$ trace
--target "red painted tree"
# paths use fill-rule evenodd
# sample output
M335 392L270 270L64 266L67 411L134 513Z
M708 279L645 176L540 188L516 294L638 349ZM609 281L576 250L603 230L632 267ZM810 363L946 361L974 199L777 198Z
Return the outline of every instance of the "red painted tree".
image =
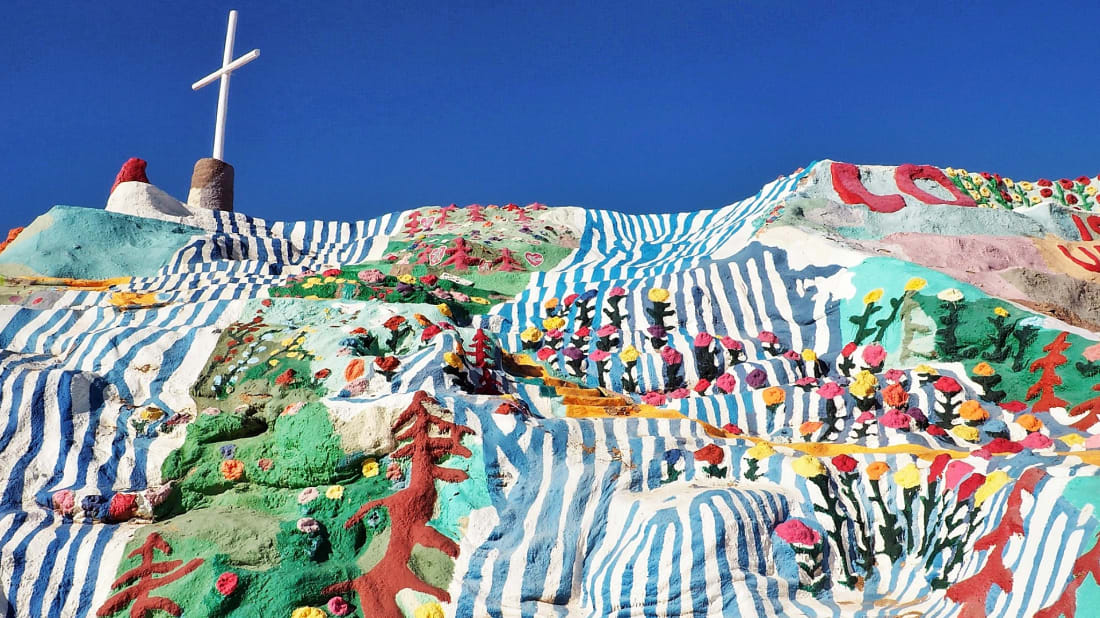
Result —
M1028 370L1032 373L1041 370L1040 378L1026 392L1026 400L1030 401L1038 395L1039 399L1032 405L1032 412L1044 412L1053 407L1065 407L1068 402L1056 396L1054 392L1055 387L1062 384L1062 379L1056 374L1056 368L1066 363L1068 359L1061 353L1072 346L1066 340L1068 333L1063 331L1050 343L1043 347L1047 355L1033 362Z
M102 617L111 615L124 609L129 603L133 602L129 612L130 618L144 618L151 615L156 610L166 612L174 616L180 616L183 610L170 599L162 597L150 597L148 592L175 581L197 569L204 561L200 558L194 558L181 568L182 560L172 560L161 562L154 562L154 552L158 551L166 555L171 555L172 549L157 532L148 535L144 543L127 555L128 559L140 555L141 560L140 564L119 576L112 585L112 589L129 586L111 597L97 610L96 615Z
M493 261L493 265L497 270L509 272L516 271L523 271L524 269L518 261L514 257L510 249L506 248L503 248L500 257Z
M1076 614L1076 601L1077 591L1090 574L1096 582L1100 584L1100 534L1091 550L1080 556L1074 563L1072 571L1072 579L1055 602L1035 613L1034 618L1056 618L1064 616L1066 618L1074 618Z
M1083 414L1082 418L1070 425L1079 430L1086 431L1098 422L1100 422L1100 395L1075 405L1070 411L1070 416L1075 417ZM1100 383L1093 385L1092 390L1096 391L1100 391Z
M479 328L473 337L474 347L472 354L475 366L483 369L486 367L491 349L491 343L489 337L482 328Z
M414 544L436 549L453 558L458 555L458 544L428 525L433 515L438 496L435 484L437 480L454 483L465 481L469 477L464 471L437 465L438 460L446 455L471 456L471 452L461 444L462 436L475 433L472 429L440 418L433 410L444 411L439 403L423 391L418 391L410 404L393 424L397 442L407 442L391 454L392 458L411 458L410 480L406 488L387 497L365 503L344 524L345 529L356 525L375 507L387 508L390 520L390 537L385 555L370 571L350 580L329 586L322 591L324 595L355 591L365 615L399 617L403 616L396 602L396 593L405 588L432 595L444 601L451 600L448 593L419 579L408 566Z
M976 541L973 548L975 552L991 550L986 562L979 571L969 578L958 582L947 589L947 597L963 606L959 618L986 618L986 602L990 589L995 585L1007 593L1012 591L1013 583L1012 573L1003 563L1005 549L1010 538L1015 535L1024 535L1024 530L1021 510L1022 504L1022 493L1026 491L1034 496L1036 485L1047 475L1041 468L1033 467L1025 471L1015 484L1009 496L1004 514L996 528L986 535Z
M453 240L452 247L447 249L445 253L450 257L441 264L444 266L453 266L454 270L465 271L470 267L475 266L481 262L480 258L475 257L470 254L471 247L467 245L462 237L458 237Z

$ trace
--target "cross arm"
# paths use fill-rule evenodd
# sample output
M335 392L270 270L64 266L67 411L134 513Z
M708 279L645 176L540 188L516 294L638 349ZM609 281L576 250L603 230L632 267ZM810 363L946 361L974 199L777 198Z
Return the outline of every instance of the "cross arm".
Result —
M235 70L257 58L260 54L260 49L255 49L230 63L220 68L207 76L192 84L192 90L197 90L217 80L222 76Z

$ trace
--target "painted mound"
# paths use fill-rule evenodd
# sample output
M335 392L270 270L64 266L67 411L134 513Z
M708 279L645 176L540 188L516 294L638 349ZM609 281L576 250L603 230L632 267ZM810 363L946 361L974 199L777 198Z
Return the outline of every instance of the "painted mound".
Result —
M718 210L644 216L533 205L427 207L362 222L269 222L240 215L112 203L112 211L56 208L13 237L0 254L0 420L1 430L0 576L9 616L510 616L793 615L1084 616L1100 598L1097 450L1100 446L1100 218L1096 177L1030 182L926 166L858 166L826 161L769 184L754 197ZM115 195L141 196L172 200L144 183L122 182Z

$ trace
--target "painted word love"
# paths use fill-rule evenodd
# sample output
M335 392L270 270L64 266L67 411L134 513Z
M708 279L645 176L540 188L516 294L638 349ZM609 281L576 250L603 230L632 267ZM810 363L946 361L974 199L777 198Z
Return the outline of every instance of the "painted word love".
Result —
M894 178L898 190L926 204L940 204L967 207L976 207L976 202L952 183L941 170L933 166L905 164L896 168ZM901 194L881 195L873 194L863 184L858 166L847 163L833 162L831 166L832 183L835 191L846 204L863 204L873 211L883 213L894 213L906 207L905 199ZM947 200L927 192L916 184L916 180L925 180L934 182L952 195L954 199Z

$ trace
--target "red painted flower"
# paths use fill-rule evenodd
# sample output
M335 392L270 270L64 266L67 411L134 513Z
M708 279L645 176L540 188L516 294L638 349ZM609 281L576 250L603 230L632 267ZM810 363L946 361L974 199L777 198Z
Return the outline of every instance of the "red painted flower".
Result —
M275 380L275 384L279 386L285 386L289 384L294 381L295 375L295 371L292 369L288 369L280 374Z
M994 454L1005 453L1019 453L1024 449L1019 443L1000 437L994 438L994 439L984 447Z
M272 305L272 301L269 299L263 299L261 302L262 305L266 307L270 307Z
M1091 181L1090 177L1085 176L1081 176L1076 179L1076 183L1077 182L1083 185L1089 185Z
M940 427L936 425L930 425L926 430L928 434L935 436L942 436L946 435L946 431Z
M379 370L387 373L395 371L400 364L399 359L393 356L385 356L383 357L376 357L374 363Z
M406 318L399 315L395 315L390 318L385 322L383 326L390 331L394 331L401 327L406 322Z
M438 281L438 276L430 274L420 277L420 282L427 286L434 286Z
M973 473L959 484L957 491L957 500L960 502L966 500L973 495L976 490L984 484L985 480L985 476L980 473Z
M1039 186L1044 187L1051 187L1053 183L1049 180L1044 178L1039 180L1035 183Z
M695 385L693 389L696 393L703 394L711 385L709 380L704 379L700 379Z
M853 458L845 454L835 456L831 460L833 466L837 468L837 470L843 473L851 473L856 469L858 462Z
M710 444L694 452L694 454L696 461L703 461L713 465L718 465L724 461L725 453L721 448L714 444Z
M842 348L841 352L842 356L848 357L852 355L856 350L858 346L853 342L849 342Z
M1074 205L1078 203L1079 200L1076 194L1071 193L1067 193L1065 196L1066 203L1070 205Z
M273 460L269 458L262 458L257 461L257 465L261 470L265 471L269 471L273 466Z
M341 273L340 269L334 268L324 270L321 274L324 277L335 277L340 275Z
M987 180L991 180L993 177L990 173L986 172L981 172L980 175L983 179Z
M351 331L350 330L350 334L357 335L361 335L366 334L369 332L363 327L357 327Z
M331 374L331 370L327 368L323 368L314 373L314 379L322 380L326 378Z
M929 482L936 481L939 479L948 463L953 459L948 453L942 453L934 459L929 471Z
M578 329L574 332L574 336L580 338L587 338L590 336L591 330L589 326L583 326L582 328Z
M567 307L571 305L578 297L580 295L574 293L564 297L562 304Z
M542 347L536 354L539 360L544 362L548 360L556 354L552 348L546 347Z
M948 395L960 392L962 388L955 379L947 376L943 376L936 380L934 384L935 389Z
M999 404L1001 408L1012 413L1019 413L1027 408L1027 404L1023 402L1017 401L1011 401L1007 402L1003 402Z
M727 423L722 427L723 431L735 435L741 435L744 431L736 425L731 423Z
M137 508L136 501L136 495L132 494L116 493L111 499L108 509L108 513L111 520L118 521L122 521L132 517Z
M1072 190L1074 186L1073 181L1066 179L1059 179L1059 185L1065 190Z
M215 585L215 589L224 596L229 596L235 591L239 582L238 574L231 572L223 572L217 579Z
M441 328L437 325L433 324L425 328L421 335L421 341L428 341L441 332Z
M1040 190L1040 195L1043 197L1048 198L1052 196L1054 192L1049 188L1045 187Z

